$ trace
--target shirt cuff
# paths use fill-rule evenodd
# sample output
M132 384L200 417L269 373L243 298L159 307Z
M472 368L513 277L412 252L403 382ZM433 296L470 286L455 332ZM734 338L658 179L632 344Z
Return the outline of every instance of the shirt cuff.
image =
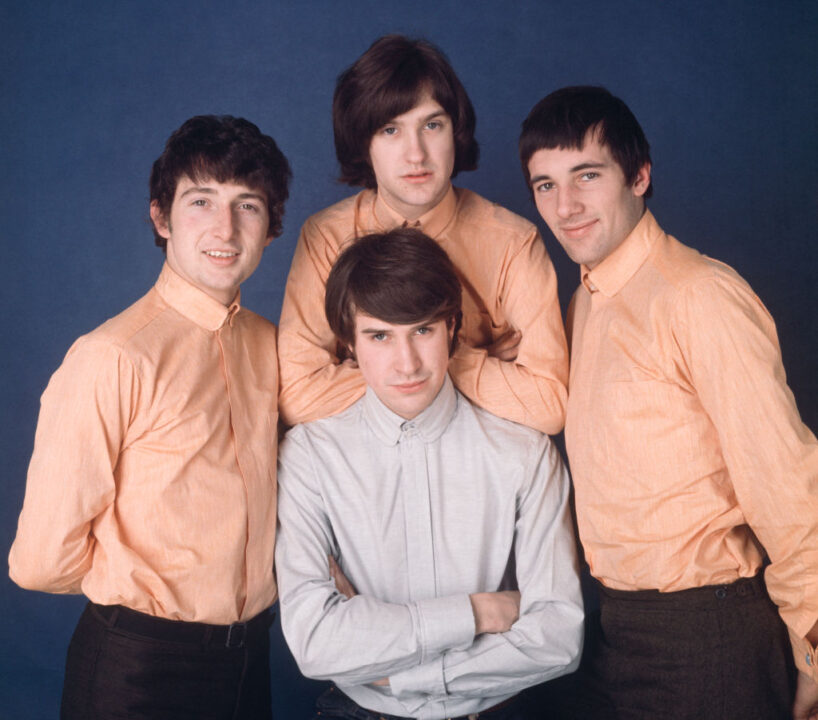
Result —
M425 695L434 698L444 698L447 693L444 679L443 654L433 660L397 673L389 677L390 688L393 695L399 700L404 701L419 695Z
M799 637L788 627L789 633L794 655L795 664L798 670L809 676L814 682L818 683L818 654L806 638Z
M467 593L423 600L415 603L421 648L421 665L441 653L451 649L465 649L471 646L475 633L475 622L471 602Z

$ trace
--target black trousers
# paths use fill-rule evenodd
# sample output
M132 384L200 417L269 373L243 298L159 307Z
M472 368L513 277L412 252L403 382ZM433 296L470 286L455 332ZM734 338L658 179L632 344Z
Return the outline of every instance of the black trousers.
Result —
M80 619L68 649L61 713L62 720L105 720L119 718L134 720L271 720L269 656L269 628L272 616L267 611L245 624L218 626L160 619L119 606L102 606L89 602Z
M724 586L710 586L669 593L654 591L622 592L600 587L600 613L595 624L590 625L581 669L574 677L576 684L571 713L565 717L625 720L659 718L673 720L790 720L794 695L795 669L787 631L759 576Z

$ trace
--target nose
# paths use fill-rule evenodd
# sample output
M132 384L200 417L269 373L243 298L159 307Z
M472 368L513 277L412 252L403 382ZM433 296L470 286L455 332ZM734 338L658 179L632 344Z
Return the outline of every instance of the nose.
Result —
M577 194L577 190L570 186L557 189L557 213L560 218L566 219L582 211L582 205Z
M409 377L416 373L420 368L421 364L420 356L414 344L411 339L403 339L398 345L395 361L397 371L404 376Z
M217 209L214 219L214 236L222 240L230 240L233 236L235 228L235 222L232 207L228 206Z
M405 149L407 161L413 164L420 164L425 160L426 154L425 141L421 131L417 132L411 132L406 134L406 145Z

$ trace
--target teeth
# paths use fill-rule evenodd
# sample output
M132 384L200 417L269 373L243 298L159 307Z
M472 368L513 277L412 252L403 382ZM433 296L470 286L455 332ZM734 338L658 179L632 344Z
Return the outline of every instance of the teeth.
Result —
M230 257L238 255L238 252L218 251L206 251L206 254L213 257L221 258Z

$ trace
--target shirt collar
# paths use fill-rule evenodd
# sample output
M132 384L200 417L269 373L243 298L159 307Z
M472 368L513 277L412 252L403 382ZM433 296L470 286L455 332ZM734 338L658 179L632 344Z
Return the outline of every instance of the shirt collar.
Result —
M367 387L366 393L362 401L364 416L375 434L386 445L394 445L398 443L403 432L414 429L419 433L424 442L433 442L441 436L448 426L456 410L459 397L447 373L440 391L430 405L413 419L407 420L392 411L384 405L371 388Z
M445 229L454 217L457 205L457 195L451 183L448 191L439 203L415 221L409 221L391 208L387 204L377 192L373 193L372 206L372 213L377 224L382 231L405 225L411 227L417 227L426 234L434 239Z
M159 277L155 285L155 289L167 304L182 315L197 325L209 331L215 331L222 327L228 319L232 324L232 319L240 310L240 290L237 294L230 306L225 306L180 276L165 262Z
M646 209L642 217L626 239L607 257L591 271L584 264L580 267L582 285L591 293L598 291L608 297L613 297L622 289L644 263L658 238L662 235L662 231L652 214Z

